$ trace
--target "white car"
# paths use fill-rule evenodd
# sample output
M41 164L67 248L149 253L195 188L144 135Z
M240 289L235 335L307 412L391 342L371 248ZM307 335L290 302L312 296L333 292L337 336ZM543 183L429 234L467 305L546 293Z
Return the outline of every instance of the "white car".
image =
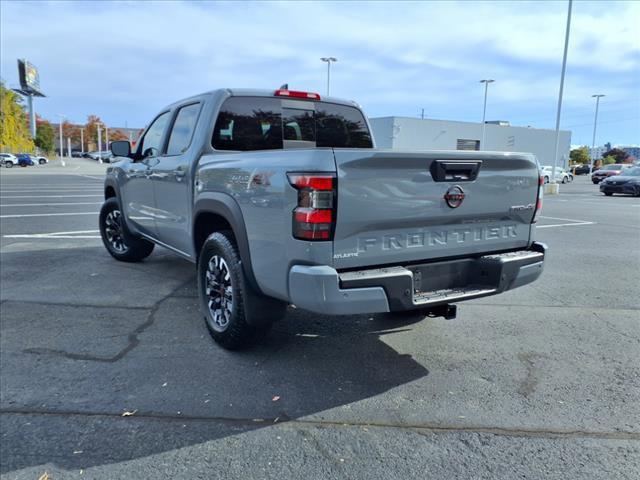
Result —
M573 181L573 175L567 171L560 167L556 167L555 178L556 182L567 183ZM541 175L544 176L544 182L546 185L550 181L552 174L553 170L553 166L543 166L542 168Z
M16 156L12 154L8 153L0 153L0 160L1 164L7 168L11 168L16 165L18 164L18 160Z
M49 163L49 159L46 157L38 155L33 155L31 156L34 162L40 165L42 165L48 163Z

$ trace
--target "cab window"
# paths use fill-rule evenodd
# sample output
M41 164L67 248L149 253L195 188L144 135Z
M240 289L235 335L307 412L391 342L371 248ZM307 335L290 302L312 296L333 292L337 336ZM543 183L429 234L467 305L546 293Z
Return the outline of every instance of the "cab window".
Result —
M167 148L167 155L179 155L185 152L188 148L191 142L196 123L200 109L200 103L184 106L179 109L171 131Z

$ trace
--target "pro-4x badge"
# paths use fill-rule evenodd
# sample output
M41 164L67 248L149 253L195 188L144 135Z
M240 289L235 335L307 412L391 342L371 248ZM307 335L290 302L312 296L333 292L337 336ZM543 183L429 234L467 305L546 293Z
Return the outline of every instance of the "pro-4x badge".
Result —
M450 187L444 195L444 199L450 208L456 208L460 206L464 200L465 196L463 189L460 186L456 185L451 187Z

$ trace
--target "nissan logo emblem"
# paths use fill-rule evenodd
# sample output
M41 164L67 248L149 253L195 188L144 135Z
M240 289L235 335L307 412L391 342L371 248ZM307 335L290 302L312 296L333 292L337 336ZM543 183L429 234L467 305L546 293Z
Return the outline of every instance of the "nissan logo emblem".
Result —
M456 208L460 206L465 198L465 194L463 190L460 186L455 185L449 188L444 195L444 199L450 208Z

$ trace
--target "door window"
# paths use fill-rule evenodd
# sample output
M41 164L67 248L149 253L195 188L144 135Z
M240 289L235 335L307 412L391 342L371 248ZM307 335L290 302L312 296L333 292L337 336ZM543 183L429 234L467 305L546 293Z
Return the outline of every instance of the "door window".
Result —
M159 154L162 146L161 144L163 136L169 117L169 112L165 112L156 118L150 127L149 127L140 144L140 148L139 152L144 155L144 152L151 148L156 150L155 154Z
M200 108L200 103L189 105L180 108L177 114L169 139L167 150L167 155L179 155L185 152L190 145Z

